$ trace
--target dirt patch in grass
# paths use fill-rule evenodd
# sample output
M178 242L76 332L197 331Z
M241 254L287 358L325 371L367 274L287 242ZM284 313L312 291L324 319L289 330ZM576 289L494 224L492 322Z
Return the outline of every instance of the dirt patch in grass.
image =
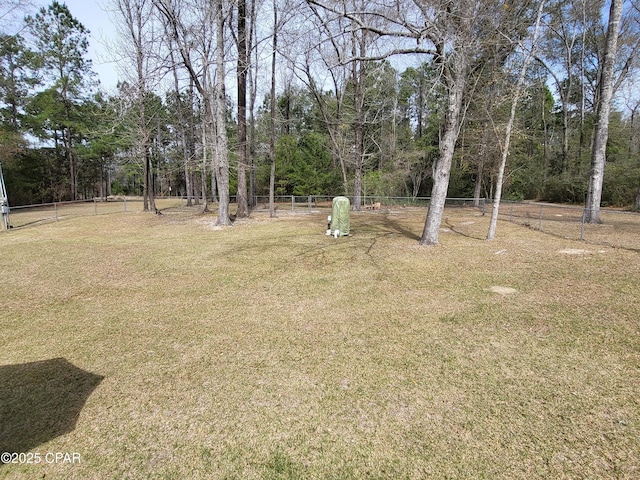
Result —
M569 249L565 249L559 250L559 253L569 255L583 255L591 253L591 252L584 249L568 248Z
M0 477L7 478L440 478L636 478L640 472L640 403L640 299L637 294L640 266L636 252L608 249L606 255L565 255L559 263L558 252L584 245L501 222L496 241L484 241L489 219L470 209L449 209L438 247L417 247L427 211L399 208L393 212L352 214L352 237L336 239L325 236L326 214L283 215L273 220L261 212L224 229L209 228L216 215L188 212L163 215L128 213L78 218L0 235L4 313L0 318L0 367L60 358L102 379L84 403L73 430L31 448L31 452L79 452L81 464L1 465ZM496 295L491 288L506 285L518 293Z
M509 287L501 286L493 286L488 289L492 292L504 295L508 295L512 294L517 293L517 290L513 288Z

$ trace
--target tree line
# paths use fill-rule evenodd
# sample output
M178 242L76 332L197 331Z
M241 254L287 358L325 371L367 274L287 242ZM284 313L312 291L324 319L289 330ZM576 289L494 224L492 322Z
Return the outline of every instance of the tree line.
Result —
M0 37L0 151L10 202L15 205L126 194L143 196L145 210L154 210L157 195L181 195L206 210L212 201L217 205L218 223L228 225L230 197L235 196L238 217L249 215L260 197L268 196L272 214L274 195L350 195L357 210L368 195L432 197L421 244L436 244L446 196L500 199L529 199L584 204L588 220L596 222L602 205L640 206L640 166L638 132L637 52L640 47L639 10L634 1L532 0L521 2L478 0L324 0L112 0L108 3L121 75L116 91L102 90L88 58L89 33L64 3L57 1L0 26L6 31ZM4 0L0 8L15 14L25 4Z

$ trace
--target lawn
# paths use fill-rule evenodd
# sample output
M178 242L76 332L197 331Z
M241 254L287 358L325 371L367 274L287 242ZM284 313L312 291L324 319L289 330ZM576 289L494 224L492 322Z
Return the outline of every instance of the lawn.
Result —
M273 479L574 478L640 478L640 254L562 239L501 221L496 241L485 241L489 218L472 209L447 209L438 247L418 247L426 210L400 209L352 214L352 237L337 239L325 236L326 213L282 214L274 220L259 212L227 229L213 226L214 217L182 209L159 215L130 212L80 217L0 233L0 281L3 297L0 327L0 447L28 454L0 467L0 478L92 479L151 478Z

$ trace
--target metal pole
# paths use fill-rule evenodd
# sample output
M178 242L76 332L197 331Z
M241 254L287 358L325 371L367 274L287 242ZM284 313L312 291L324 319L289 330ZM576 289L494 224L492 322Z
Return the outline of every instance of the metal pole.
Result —
M94 197L94 215L97 215L97 201Z
M4 180L1 163L0 164L0 215L2 218L2 222L4 229L9 230L10 228L9 215L10 211L8 199L8 195L6 190L6 186Z
M582 216L581 219L581 223L580 240L583 241L584 239L585 222L586 214L586 210L583 210Z
M294 212L295 204L295 196L292 195L291 199L292 205L292 212Z
M126 195L124 198L124 212L128 211L127 210L127 204Z
M58 219L57 208L57 203L54 203L54 214L55 220L57 223Z

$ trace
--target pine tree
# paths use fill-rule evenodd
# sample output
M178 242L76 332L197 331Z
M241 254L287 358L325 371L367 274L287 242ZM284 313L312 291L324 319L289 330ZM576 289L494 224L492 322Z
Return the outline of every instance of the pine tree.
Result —
M25 21L34 40L34 51L38 58L41 75L47 88L35 97L32 110L40 121L36 123L39 136L53 141L57 147L62 148L68 169L70 184L70 199L78 199L78 172L74 151L75 135L82 118L78 107L92 86L91 61L87 59L89 31L77 20L72 15L67 6L54 0L49 7L42 7L36 15L26 17Z

